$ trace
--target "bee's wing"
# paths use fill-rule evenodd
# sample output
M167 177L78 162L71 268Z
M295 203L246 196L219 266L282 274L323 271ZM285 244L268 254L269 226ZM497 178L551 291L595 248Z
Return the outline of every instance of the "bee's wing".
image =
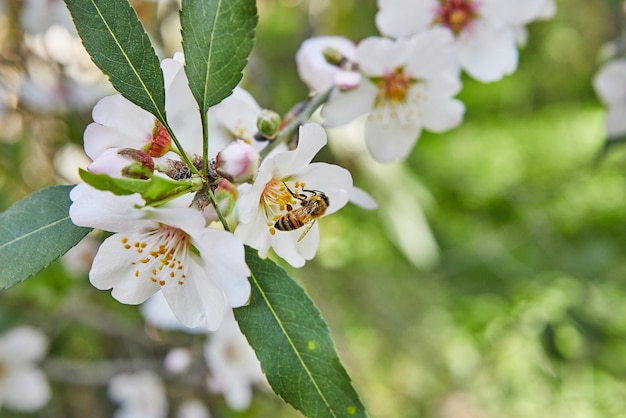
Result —
M309 232L316 220L314 219L310 220L305 226L303 231L299 237L297 241L298 242L300 242L306 235Z

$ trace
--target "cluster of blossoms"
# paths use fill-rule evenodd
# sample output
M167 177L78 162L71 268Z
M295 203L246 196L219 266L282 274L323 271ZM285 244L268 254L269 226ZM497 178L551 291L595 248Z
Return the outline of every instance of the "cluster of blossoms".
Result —
M148 180L187 181L185 190L149 202L137 194L120 196L81 183L72 190L70 216L75 224L115 232L100 246L89 275L93 285L100 289L112 289L112 296L124 303L141 304L160 290L178 320L186 326L217 330L226 309L246 305L250 296L249 271L244 258L244 244L256 249L263 258L271 250L294 267L302 266L316 254L320 238L316 219L341 209L349 200L368 208L376 204L353 187L351 174L340 166L310 161L327 142L324 127L310 122L295 128L272 112L264 111L247 92L238 86L228 98L208 110L209 142L203 144L201 120L183 68L185 59L180 54L162 61L166 95L167 126L120 95L103 98L93 109L93 122L84 133L85 153L94 161L87 167L91 173ZM373 157L383 163L407 157L423 129L440 132L456 127L463 120L464 105L454 97L461 89L461 69L482 82L495 81L514 71L517 65L517 45L525 40L525 24L554 14L554 0L515 1L511 0L419 0L408 5L396 0L380 0L376 23L385 37L370 37L356 44L341 37L322 37L306 40L296 55L299 74L320 100L325 126L339 126L366 114L364 138Z
M322 112L326 126L343 125L362 115L367 115L364 133L365 141L373 158L383 163L406 158L418 139L423 128L439 133L461 124L465 108L461 102L453 98L461 89L460 70L483 83L496 81L517 69L518 57L517 45L526 42L525 26L534 20L549 18L555 13L554 0L517 1L513 0L416 0L409 3L401 0L378 0L377 28L387 37L369 37L356 45L347 39L339 37L320 37L307 40L297 53L298 70L301 77L313 91L322 91L336 86Z
M119 95L104 98L94 107L92 123L84 133L85 151L93 161L88 168L89 172L111 176L178 180L190 179L194 193L181 193L151 206L137 194L121 196L81 183L72 190L70 216L75 225L94 227L116 233L104 241L98 251L89 274L91 284L100 289L112 289L112 296L126 304L139 304L161 291L178 320L187 327L219 328L226 307L245 306L250 296L249 271L244 259L244 243L256 249L264 257L271 248L293 266L299 267L315 255L319 242L319 231L314 221L323 215L335 212L346 204L352 187L352 178L348 171L335 165L310 162L326 141L325 131L319 125L309 124L300 127L297 146L292 150L279 143L259 165L259 155L269 142L266 138L276 132L258 132L258 126L267 126L265 114L247 92L238 88L226 99L209 110L210 127L208 153L211 158L206 168L202 160L202 129L195 102L187 82L182 55L177 54L174 59L163 59L167 118L171 132L151 115ZM316 203L316 211L294 215L295 209L305 208L310 196L325 197L324 203ZM194 183L194 171L207 170L212 184ZM236 220L238 224L233 234L217 221L221 216L222 221ZM177 138L185 155L173 143L173 135ZM290 216L288 223L280 222L284 216ZM309 231L303 238L300 226ZM277 131L279 122L269 124ZM194 165L187 165L184 157Z

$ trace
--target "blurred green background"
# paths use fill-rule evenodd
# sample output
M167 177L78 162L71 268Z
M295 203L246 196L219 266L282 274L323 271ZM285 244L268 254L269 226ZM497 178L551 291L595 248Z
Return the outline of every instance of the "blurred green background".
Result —
M305 287L326 317L346 368L372 417L484 418L491 417L626 417L626 152L618 144L599 159L604 143L604 111L592 90L591 79L599 67L598 53L621 32L620 2L562 0L555 18L530 24L527 46L521 49L519 70L499 83L484 85L465 77L460 98L467 108L463 125L443 135L424 134L406 162L383 166L361 156L361 141L352 129L331 131L330 144L318 158L350 168L356 184L377 198L380 209L370 212L351 205L321 222L322 240L317 258L301 269L286 268ZM160 359L170 346L198 344L198 337L162 332L146 332L137 308L120 304L89 285L85 274L71 274L58 262L38 276L0 294L0 328L27 322L41 327L51 338L50 358L90 362L112 359ZM284 112L308 95L297 75L293 56L302 41L310 36L341 35L356 40L375 34L375 0L260 0L258 36L244 84L262 106ZM80 146L85 125L90 122L90 110L41 112L22 107L18 101L5 113L0 134L0 209L43 186L62 181L53 163L58 151L69 143ZM38 416L107 417L113 412L105 387L52 375L55 398ZM214 417L300 417L270 392L258 391L250 410L231 412L220 398L191 385L184 387L207 401ZM20 28L3 29L3 65L2 76L7 77L20 69ZM156 43L164 41L160 29L170 9L136 1ZM173 382L173 405L188 394ZM21 2L7 1L4 12L15 13ZM160 50L163 56L172 55L176 41Z

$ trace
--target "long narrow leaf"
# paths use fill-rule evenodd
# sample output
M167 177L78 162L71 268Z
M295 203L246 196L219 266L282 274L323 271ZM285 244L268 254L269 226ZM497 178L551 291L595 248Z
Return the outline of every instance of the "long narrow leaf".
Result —
M327 326L317 308L299 285L282 269L270 260L261 260L253 249L246 247L246 260L251 270L252 293L250 305L235 310L235 316L241 329L254 349L271 386L277 394L308 417L366 417L366 412L351 384L350 380L337 355Z
M0 214L0 274L0 288L7 288L20 282L41 270L77 244L91 229L74 226L69 217L69 207L71 203L69 196L70 186L55 186L37 192L26 198L16 203L6 211Z
M253 46L255 28L257 23L256 0L183 0L181 14L182 37L186 63L185 68L190 87L198 104L201 112L206 112L210 106L218 103L229 95L242 78L242 71L246 65L248 58Z
M145 31L134 10L127 0L64 0L71 13L80 38L95 64L108 76L115 89L132 102L151 113L160 121L165 124L165 100L164 81L158 58Z

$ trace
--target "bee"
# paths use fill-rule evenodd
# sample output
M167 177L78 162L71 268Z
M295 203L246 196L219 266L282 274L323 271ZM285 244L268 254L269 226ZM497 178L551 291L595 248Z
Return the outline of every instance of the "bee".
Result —
M314 190L302 189L303 192L312 193L308 196L301 193L296 194L283 182L290 194L296 199L300 201L300 207L293 209L288 205L289 211L283 215L275 222L274 227L281 231L292 231L300 228L304 226L305 228L297 241L301 241L315 223L316 219L324 215L329 204L329 199L324 192Z

